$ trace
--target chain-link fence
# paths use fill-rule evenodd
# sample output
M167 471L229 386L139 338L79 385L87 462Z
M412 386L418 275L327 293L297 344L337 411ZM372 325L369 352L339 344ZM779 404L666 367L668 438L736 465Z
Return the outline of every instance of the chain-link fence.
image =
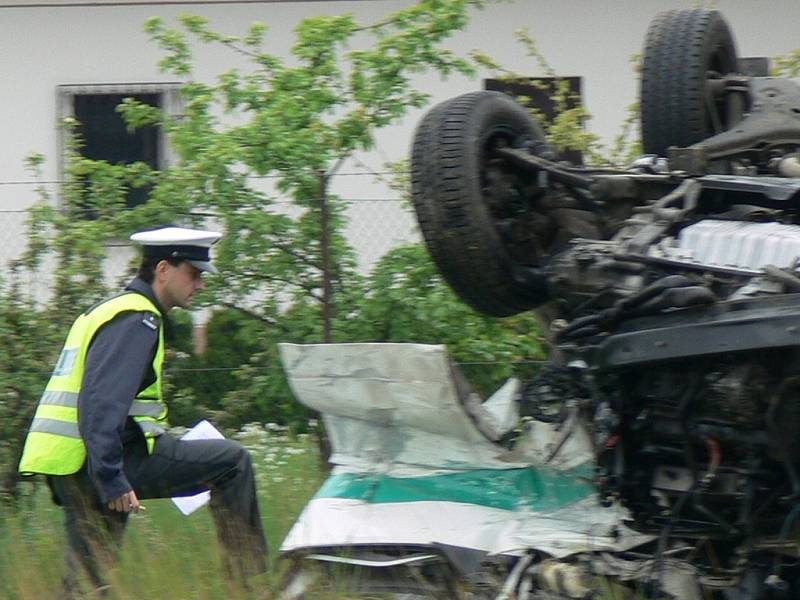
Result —
M224 333L209 337L210 321L200 325L185 320L182 340L172 340L166 380L173 424L190 425L203 418L210 418L236 429L251 421L304 424L309 414L293 399L274 348L276 338L250 348L234 337L230 322L222 326ZM390 250L400 244L419 241L416 219L407 201L383 181L376 185L376 172L340 173L337 179L346 183L333 187L333 193L346 207L346 236L357 256L359 270L365 274ZM59 182L0 181L0 226L4 231L4 242L0 247L0 263L5 265L21 256L27 247L27 220L29 207L44 195L53 203L58 203ZM541 362L529 359L538 355L529 348L508 350L514 342L496 354L479 348L474 352L462 352L456 365L470 382L476 383L478 394L486 398L510 375L528 379L538 370ZM0 397L0 414L4 410L24 420L22 412L32 412L36 399L47 381L60 341L51 336L53 347L24 363L7 356L4 362L8 381L18 376L29 382L26 387L9 395L19 405L14 408ZM114 289L130 266L133 250L123 239L111 254L106 266L109 287ZM53 288L55 273L49 264L34 272L22 271L23 281L38 298L45 299ZM403 339L398 341L446 343L433 334L426 339ZM16 331L17 344L25 344L29 336L23 327ZM446 326L453 330L452 339L460 339L457 331L462 321Z
M388 189L384 181L397 174L390 172L379 173L363 171L338 173L334 178L336 185L332 186L339 202L346 206L347 224L345 233L357 256L359 270L364 274L389 250L399 244L418 241L419 237L415 219L408 205L395 191ZM27 246L27 221L30 207L45 195L53 205L59 202L60 181L0 180L0 226L3 232L3 242L0 246L0 264L5 266L22 255ZM106 266L110 279L124 273L130 259L130 253L123 251L114 251L110 255ZM40 273L27 274L32 279L28 282L36 294L44 294L51 287L46 266ZM276 203L278 210L292 206L290 202L278 199Z

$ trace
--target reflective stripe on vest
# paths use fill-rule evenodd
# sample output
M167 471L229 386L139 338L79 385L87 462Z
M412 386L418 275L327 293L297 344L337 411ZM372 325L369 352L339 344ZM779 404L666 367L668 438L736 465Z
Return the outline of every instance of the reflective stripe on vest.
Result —
M143 294L127 292L102 302L78 317L71 327L56 366L37 407L32 424L27 436L19 469L23 473L42 473L54 475L67 475L78 471L85 461L86 450L78 430L78 399L83 381L86 356L92 340L101 327L122 313L129 312L152 313L160 317L157 307ZM153 452L155 437L165 432L167 411L162 394L162 370L164 355L163 323L159 328L159 340L152 366L157 379L135 397L128 413L140 427L147 441L148 452Z
M55 419L40 417L34 417L29 431L34 432L49 433L74 438L80 438L80 435L77 424Z
M160 418L164 410L164 405L157 400L149 400L135 399L127 415L134 417L139 416L144 416L156 418ZM45 391L40 401L40 405L59 406L77 408L78 394L73 392L55 391Z
M73 392L59 391L48 391L46 390L38 403L41 405L65 406L77 408L77 404L78 394Z
M142 420L138 422L138 424L145 434L151 434L160 435L165 432L165 427L157 421Z

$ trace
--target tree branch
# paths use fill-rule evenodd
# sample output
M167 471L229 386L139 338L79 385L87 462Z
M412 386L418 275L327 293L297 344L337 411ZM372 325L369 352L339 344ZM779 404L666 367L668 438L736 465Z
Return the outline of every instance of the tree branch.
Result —
M234 51L247 57L257 60L261 57L259 54L246 49L242 47L237 45L233 42L229 40L220 40L221 43L229 48Z
M298 287L302 289L312 298L320 302L324 299L314 291L317 288L308 284L303 284L273 275L261 274L260 277L269 281L284 283L288 285Z
M321 265L317 263L310 258L286 246L279 242L271 244L275 247L304 264L319 270L321 270Z
M348 153L339 156L336 162L333 167L328 170L323 176L326 182L333 176L336 174L350 154Z
M235 310L250 318L251 318L271 327L275 327L288 334L288 330L285 324L257 313L254 311L228 301L223 301L219 304L226 308Z

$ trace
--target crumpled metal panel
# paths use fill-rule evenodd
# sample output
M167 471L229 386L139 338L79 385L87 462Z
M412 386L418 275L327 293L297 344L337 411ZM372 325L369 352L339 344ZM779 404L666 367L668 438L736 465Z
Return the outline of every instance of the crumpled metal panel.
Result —
M477 426L476 419L490 419L495 430L509 427L516 385L508 385L480 408L466 409L470 395L457 385L445 347L413 344L348 344L306 345L280 344L280 352L292 390L300 401L322 413L332 445L333 474L305 509L283 543L281 551L386 544L398 546L444 544L502 554L520 554L532 547L559 557L592 549L622 550L652 539L632 532L621 524L627 513L618 506L601 507L589 482L592 454L583 431L576 429L570 439L562 439L568 427L529 427L521 437L519 448L503 448L481 432L491 428ZM547 465L544 456L551 453L558 448L558 459Z
M280 353L293 393L301 402L322 414L334 449L333 464L368 472L417 473L414 467L433 469L512 468L520 466L500 460L502 449L491 442L478 428L459 398L445 346L406 344L334 344L304 345L280 344Z
M491 554L522 555L529 549L539 550L557 558L588 551L622 551L650 541L653 537L634 533L621 524L628 514L618 507L602 507L590 498L557 511L543 512L511 511L460 503L422 501L410 503L376 504L350 499L328 498L314 498L307 506L282 543L281 552L333 547L356 547L375 546L414 547L440 544L477 550Z

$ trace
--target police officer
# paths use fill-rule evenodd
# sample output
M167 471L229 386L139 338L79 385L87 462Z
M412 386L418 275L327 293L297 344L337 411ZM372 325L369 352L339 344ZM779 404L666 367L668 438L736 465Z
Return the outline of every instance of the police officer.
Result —
M172 307L189 307L196 292L204 288L203 272L217 272L210 260L210 247L221 237L219 233L174 227L136 233L130 238L143 246L143 259L137 276L123 292L88 309L74 323L30 426L19 468L21 474L45 473L55 502L64 508L68 547L68 568L63 584L68 598L78 593L78 577L82 569L99 591L108 587L106 571L114 565L129 513L141 510L141 499L192 495L210 489L210 506L220 542L226 575L244 586L249 576L266 571L267 546L258 507L253 470L248 452L239 443L224 439L180 441L167 433L167 409L162 396L162 369L164 358L164 320Z

